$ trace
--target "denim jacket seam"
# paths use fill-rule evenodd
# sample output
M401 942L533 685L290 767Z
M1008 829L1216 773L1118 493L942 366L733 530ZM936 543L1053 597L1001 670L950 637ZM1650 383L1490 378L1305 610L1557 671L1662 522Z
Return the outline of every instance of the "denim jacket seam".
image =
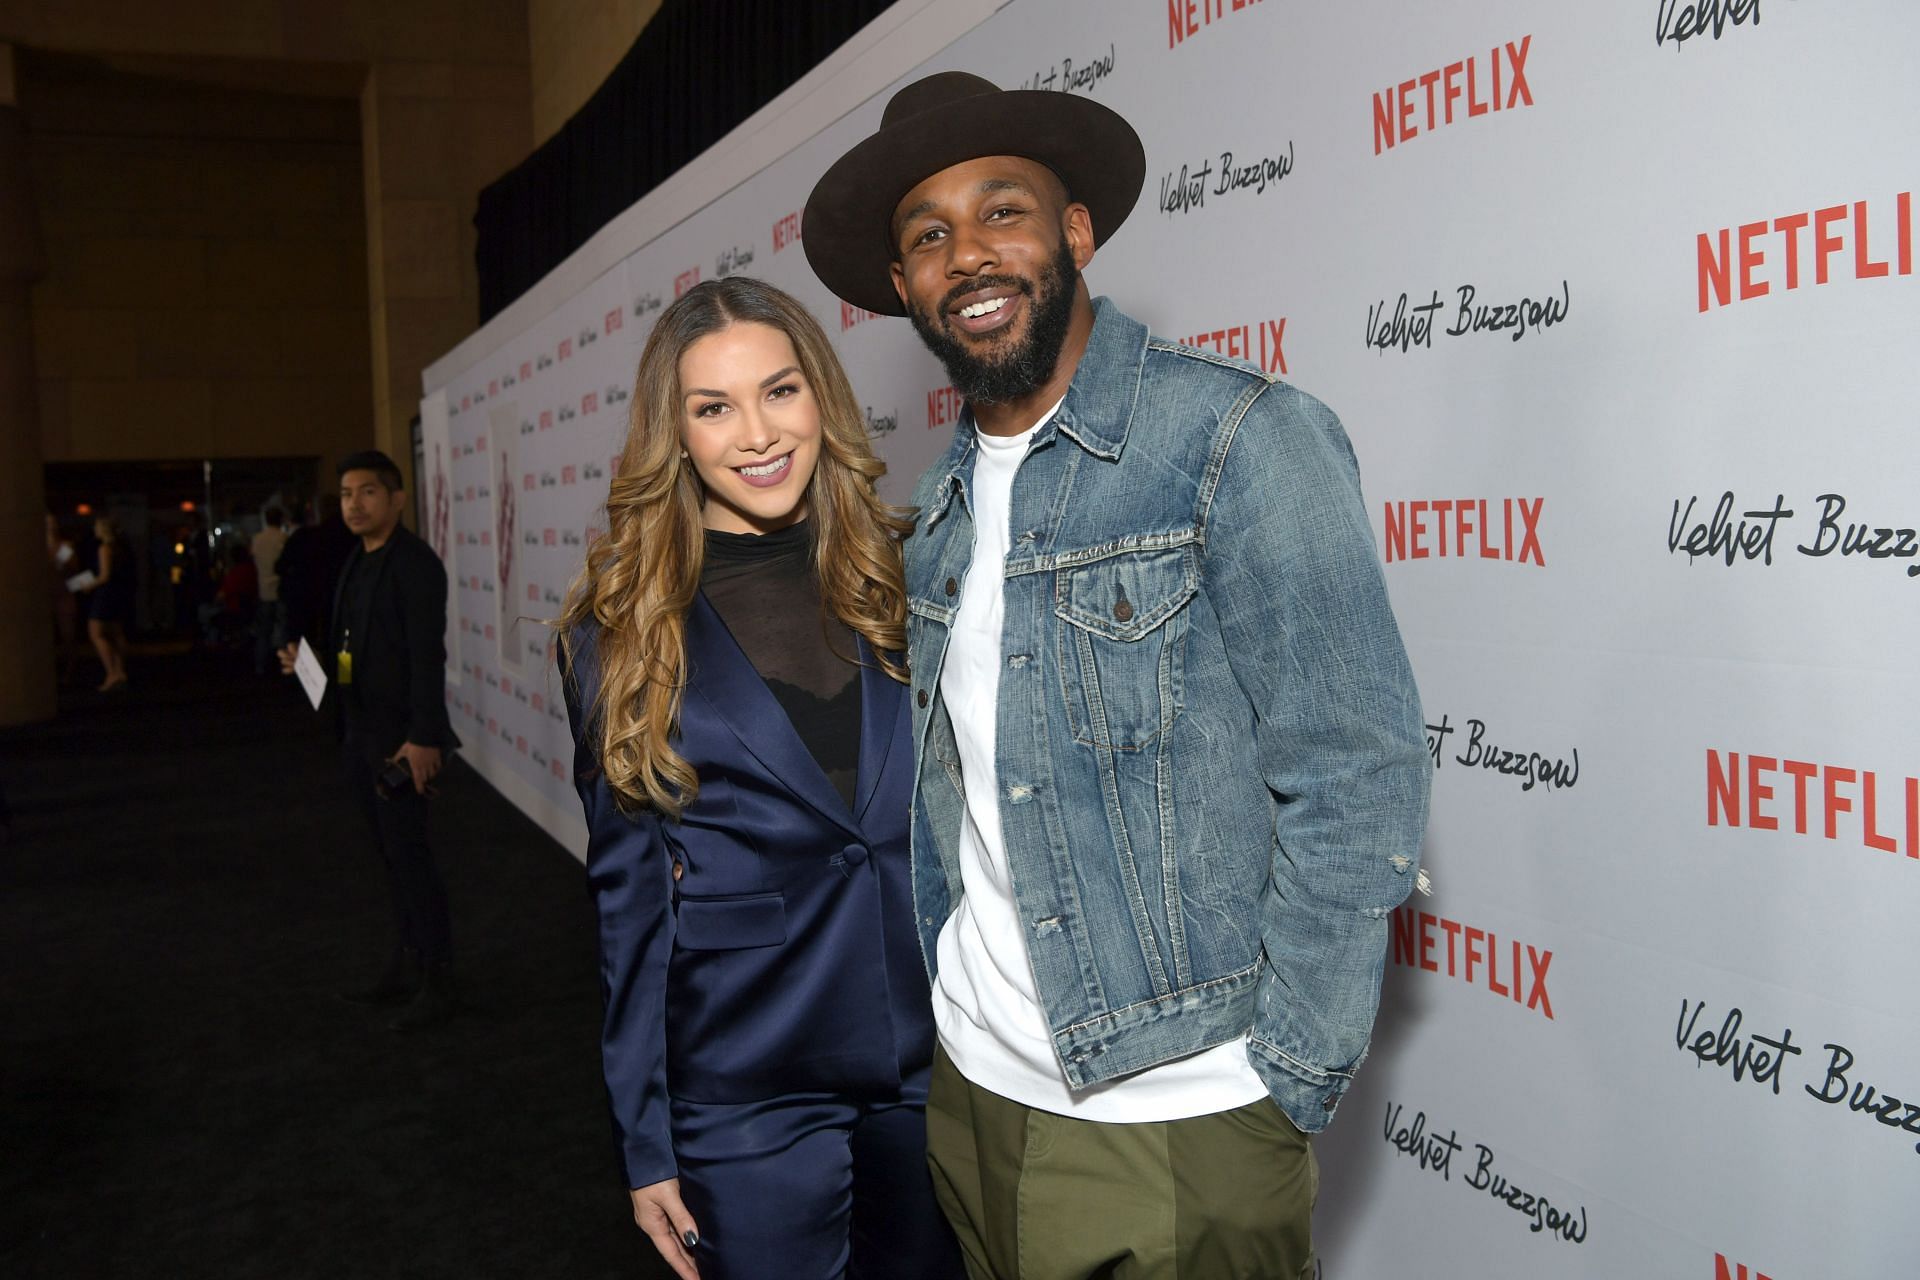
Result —
M1212 988L1244 982L1249 975L1257 975L1263 967L1261 962L1256 960L1253 964L1235 972L1188 987L1180 988L1095 1015L1064 1027L1056 1034L1067 1036L1096 1029L1103 1024L1109 1023L1132 1012L1164 1004L1171 1000L1205 992Z

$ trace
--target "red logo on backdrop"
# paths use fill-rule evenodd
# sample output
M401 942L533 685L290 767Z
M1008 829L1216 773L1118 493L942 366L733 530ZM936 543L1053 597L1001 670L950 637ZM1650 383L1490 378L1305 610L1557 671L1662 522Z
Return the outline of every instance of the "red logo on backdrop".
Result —
M603 332L608 335L623 328L623 316L621 308L614 308L605 314L603 325Z
M533 584L528 584L527 589L527 597L530 602L538 602L539 598L539 588Z
M1167 0L1169 49L1198 34L1205 27L1232 14L1236 14L1257 4L1261 0Z
M1405 81L1373 96L1373 127L1375 155L1412 139L1422 132L1418 119L1423 96L1415 90L1423 90L1425 132L1456 123L1456 114L1460 120L1534 104L1525 70L1531 35L1491 48L1484 63L1477 54ZM1482 82L1490 85L1489 97L1484 101L1478 96Z
M1495 933L1408 907L1396 908L1391 919L1390 962L1435 973L1442 972L1437 953L1444 944L1446 975L1525 1005L1551 1021L1554 1017L1545 982L1554 953L1509 938L1504 947ZM1443 944L1436 931L1445 935Z
M517 751L521 754L527 754L528 750L528 746L527 739L523 736L516 735L514 740Z
M562 361L567 360L573 353L573 338L561 339L557 348L557 358Z
M1395 501L1385 503L1385 562L1434 558L1477 558L1512 561L1546 567L1538 529L1545 502L1543 498L1475 499L1471 498Z
M463 395L461 399L460 406L463 410L470 407L470 396Z
M557 529L550 527L543 530L543 545L550 547L557 545Z
M1251 324L1203 332L1180 340L1184 345L1200 348L1209 348L1227 357L1255 363L1263 372L1284 374L1288 372L1283 346L1286 317L1260 321L1257 331Z
M488 640L495 640L495 626L489 623L484 626L483 631L484 638Z
M539 415L538 427L540 431L545 431L551 429L554 424L553 413L551 410L544 410Z
M1751 1269L1744 1263L1734 1264L1723 1255L1715 1253L1715 1280L1773 1280L1770 1276L1756 1269Z
M575 483L577 478L576 467L572 465L567 465L562 467L562 473L561 477L563 485L571 485Z
M675 293L676 299L700 282L700 267L695 266L676 276L675 281Z
M1853 280L1913 275L1913 224L1911 192L1899 192L1894 198L1891 222L1894 259L1874 259L1872 245L1876 231L1883 254L1889 229L1885 204L1870 207L1866 200L1789 214L1697 235L1698 310L1704 314L1712 305L1725 307L1733 300L1737 274L1737 297L1740 302L1769 295L1775 281L1764 277L1769 245L1778 253L1781 288L1790 291L1803 287L1803 263L1810 257L1815 284L1827 284L1850 266ZM1844 256L1837 272L1831 259L1845 250L1851 236L1850 264Z
M597 392L588 392L583 395L581 403L583 413L592 413L598 410L599 404L599 396Z
M1825 840L1840 841L1843 814L1849 841L1857 835L1865 848L1920 860L1920 779L1909 776L1882 789L1880 775L1871 770L1749 753L1743 761L1740 753L1708 749L1706 765L1707 825L1777 831L1790 818L1795 834L1808 835L1811 821L1816 821Z
M841 330L845 332L856 326L869 320L881 318L880 313L870 311L842 302L840 308Z
M533 491L536 487L536 476L532 473L523 473L523 491Z
M489 381L487 393L489 397L497 396L499 391L499 384L497 379Z
M800 215L797 211L789 213L775 222L772 229L772 242L776 254L792 244L798 242L801 237Z
M487 730L490 734L498 732L498 726L497 719L493 717L488 717L487 722Z
M562 763L558 758L551 761L551 771L554 777L560 779L564 780L565 776Z
M481 435L476 438L474 447L475 451L481 453L485 453L488 449L487 436Z
M520 380L524 381L532 377L533 369L532 361L523 361L520 366L518 376Z
M942 425L951 425L957 421L965 401L955 387L946 386L929 391L927 399L928 420L927 425L930 430Z
M544 710L544 700L542 694L536 692L531 694L530 699L531 709L537 712Z

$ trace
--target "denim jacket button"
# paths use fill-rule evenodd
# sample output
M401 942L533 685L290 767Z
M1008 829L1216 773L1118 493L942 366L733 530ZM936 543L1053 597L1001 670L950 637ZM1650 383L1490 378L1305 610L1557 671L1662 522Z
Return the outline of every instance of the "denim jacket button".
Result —
M958 587L958 583L955 578L949 577L944 584L944 592L948 597L952 597L957 593Z
M1134 614L1134 608L1127 599L1122 598L1115 604L1112 612L1115 619L1123 624L1130 621Z
M918 707L923 709L927 707L929 700L928 692L924 688L917 691L916 698L916 702Z

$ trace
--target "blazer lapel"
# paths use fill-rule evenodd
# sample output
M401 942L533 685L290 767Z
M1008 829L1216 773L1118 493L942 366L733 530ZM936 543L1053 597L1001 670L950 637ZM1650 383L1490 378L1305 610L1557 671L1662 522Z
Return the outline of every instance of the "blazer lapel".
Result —
M776 699L703 594L697 591L686 618L685 644L689 659L688 685L700 693L748 753L785 787L831 822L856 836L861 834L839 794L803 742ZM861 777L867 773L863 735Z
M898 729L905 696L905 687L891 678L879 667L874 654L864 637L857 637L863 665L860 674L862 685L862 726L854 809L855 817L863 820L892 753L893 740Z

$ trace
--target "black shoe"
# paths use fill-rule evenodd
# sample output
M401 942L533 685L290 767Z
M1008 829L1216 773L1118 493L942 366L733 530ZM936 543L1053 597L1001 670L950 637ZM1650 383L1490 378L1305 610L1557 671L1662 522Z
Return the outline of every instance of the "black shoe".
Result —
M445 961L426 966L418 991L402 1011L387 1023L390 1030L403 1033L430 1028L448 1021L459 1008L452 990L450 967Z
M421 966L418 953L410 948L403 948L394 953L381 977L371 987L340 993L340 998L352 1004L377 1007L395 1007L406 1004L415 998L422 984Z

